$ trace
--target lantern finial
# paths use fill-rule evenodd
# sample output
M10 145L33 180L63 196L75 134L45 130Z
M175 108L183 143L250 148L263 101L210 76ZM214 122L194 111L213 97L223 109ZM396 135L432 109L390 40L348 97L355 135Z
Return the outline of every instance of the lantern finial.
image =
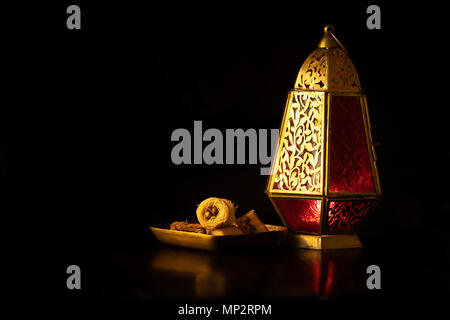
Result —
M348 57L351 57L349 53L343 45L336 37L334 34L335 29L333 25L326 25L324 28L324 35L320 42L319 43L318 47L320 48L324 48L328 49L337 47L341 49Z
M324 28L324 35L323 37L319 43L318 47L321 48L328 48L326 49L332 48L339 47L338 41L337 43L336 40L337 40L334 36L333 31L335 30L333 26L331 25L326 25Z
M330 24L328 26L327 24L324 28L324 32L326 33L335 31L334 30L334 26Z

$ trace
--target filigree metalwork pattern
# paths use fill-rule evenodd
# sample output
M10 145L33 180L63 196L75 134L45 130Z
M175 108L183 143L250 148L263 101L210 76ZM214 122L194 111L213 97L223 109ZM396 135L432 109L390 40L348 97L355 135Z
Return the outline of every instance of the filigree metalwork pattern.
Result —
M327 89L327 70L328 66L326 50L321 48L319 48L312 52L305 61L302 66L298 75L295 86L296 88L305 89Z
M333 201L329 203L328 216L328 228L329 232L334 233L341 233L350 232L354 231L355 226L359 223L362 218L367 215L368 211L375 205L375 201L361 201L354 200L350 201Z
M323 132L324 92L293 92L288 107L288 115L280 143L280 151L273 181L273 189L280 190L293 191L305 193L316 194L322 192Z
M352 92L361 91L360 81L355 68L351 60L341 49L337 48L326 49L322 48L318 48L310 54L303 64L300 70L296 81L295 88L303 89L316 90L341 91L348 91Z
M352 62L348 56L341 50L337 48L332 48L329 52L330 57L328 83L331 90L338 91L360 91L361 88L358 76L355 68Z

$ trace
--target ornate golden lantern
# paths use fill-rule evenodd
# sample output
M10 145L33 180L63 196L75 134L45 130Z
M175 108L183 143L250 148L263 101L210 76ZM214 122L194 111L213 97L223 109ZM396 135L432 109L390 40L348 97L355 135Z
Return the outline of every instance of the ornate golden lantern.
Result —
M294 246L322 250L340 248L360 247L361 243L354 233L355 228L363 217L375 206L381 195L375 152L370 131L370 122L366 98L362 90L357 72L346 50L334 35L332 26L325 26L324 35L318 46L308 57L300 69L294 88L289 92L280 131L279 143L267 185L266 192L285 225L291 232L290 240Z

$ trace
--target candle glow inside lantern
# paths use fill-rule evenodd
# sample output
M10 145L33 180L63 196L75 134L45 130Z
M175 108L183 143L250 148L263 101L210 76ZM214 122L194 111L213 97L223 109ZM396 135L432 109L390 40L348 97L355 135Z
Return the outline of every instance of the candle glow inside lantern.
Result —
M294 88L289 92L280 131L279 142L267 186L266 192L285 225L291 232L290 240L295 246L320 250L341 248L360 247L361 243L354 233L359 222L376 205L381 195L374 145L372 141L369 115L366 98L362 91L357 72L344 47L334 35L332 26L325 26L324 35L317 48L307 58L300 69Z

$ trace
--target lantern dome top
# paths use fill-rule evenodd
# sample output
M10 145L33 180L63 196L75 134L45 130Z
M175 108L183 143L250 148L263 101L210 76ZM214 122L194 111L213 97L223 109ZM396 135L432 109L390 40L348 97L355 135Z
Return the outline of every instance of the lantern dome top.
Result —
M333 33L334 27L328 24L324 29L324 34L318 45L318 48L311 53L304 62L298 74L295 84L295 89L301 89L327 91L360 92L362 91L358 75L356 69L351 60L347 51Z

